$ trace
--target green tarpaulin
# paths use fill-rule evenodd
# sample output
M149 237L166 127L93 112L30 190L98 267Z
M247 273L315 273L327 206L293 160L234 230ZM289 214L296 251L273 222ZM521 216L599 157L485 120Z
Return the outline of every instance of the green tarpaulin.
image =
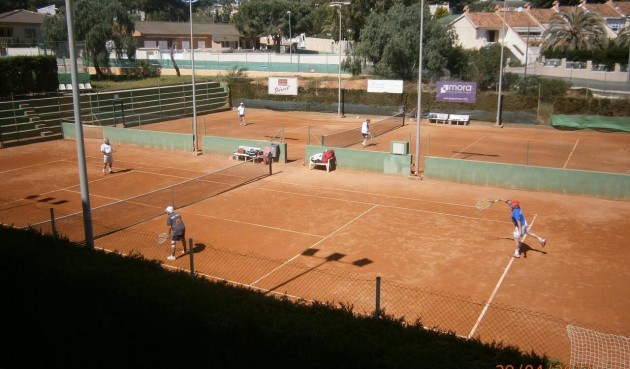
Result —
M585 129L606 130L630 132L630 117L613 117L590 115L551 115L551 126L558 128Z

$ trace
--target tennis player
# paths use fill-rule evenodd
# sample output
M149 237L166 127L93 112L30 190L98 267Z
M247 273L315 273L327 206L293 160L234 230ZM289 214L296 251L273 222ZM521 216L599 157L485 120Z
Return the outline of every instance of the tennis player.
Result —
M238 107L237 110L240 120L240 125L246 126L245 117L245 107L243 103L244 102L241 102Z
M171 255L166 258L169 260L176 260L176 245L177 241L181 241L183 248L182 255L186 255L187 251L185 235L185 225L179 213L174 212L174 208L171 206L169 206L164 210L167 215L167 225L169 228L169 233L171 236Z
M362 122L361 133L363 137L363 141L362 143L363 147L366 147L367 140L370 135L369 123L370 125L371 120L368 118L367 117L363 123Z
M516 200L510 200L500 199L496 201L501 201L506 203L511 209L511 218L513 223L515 227L513 234L515 242L515 251L512 257L519 258L520 256L520 251L521 241L522 237L526 234L531 236L537 238L543 248L547 244L545 239L539 236L534 233L530 232L529 227L526 220L520 207L520 202Z
M110 143L108 138L105 138L102 143L100 149L100 150L103 155L103 163L104 163L102 171L104 175L106 172L107 167L109 166L109 173L113 173L112 165L113 167L113 149Z

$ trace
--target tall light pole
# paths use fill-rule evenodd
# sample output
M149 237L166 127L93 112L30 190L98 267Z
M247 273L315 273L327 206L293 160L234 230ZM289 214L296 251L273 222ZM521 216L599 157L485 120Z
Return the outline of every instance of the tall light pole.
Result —
M415 167L415 174L418 175L419 173L420 143L421 136L420 135L421 119L422 115L421 103L422 81L421 83L423 63L422 57L423 55L423 29L424 7L424 0L422 0L421 3L420 28L419 45L419 62L418 71L417 104L416 123L417 127L416 132L416 136Z
M292 43L291 38L292 40L291 27L291 11L287 11L287 13L289 17L289 41L290 59L290 63L292 63Z
M198 140L197 125L196 102L195 79L194 49L193 26L193 20L192 3L198 0L188 0L189 4L190 26L190 33L191 55L191 67L192 85L193 111L193 153L196 154L198 153Z
M75 43L73 25L72 0L65 0L66 10L66 16L68 35L69 49L71 64L71 75L74 119L76 136L77 155L81 197L84 227L84 233L86 245L90 250L94 250L93 226L92 222L89 192L88 179L85 156L85 149L83 139L83 130L80 107L80 100L78 84L78 69L75 54Z
M502 91L503 69L504 46L506 34L505 27L505 15L507 8L507 0L504 0L504 3L502 17L502 38L501 42L500 65L500 69L498 90L498 94L497 111L495 127L502 127L501 117L502 109Z
M339 15L339 39L338 43L339 53L339 58L338 81L338 116L341 117L342 115L341 110L341 54L342 22L342 16L341 9L342 5L350 5L350 2L331 2L330 5L332 7L336 7Z

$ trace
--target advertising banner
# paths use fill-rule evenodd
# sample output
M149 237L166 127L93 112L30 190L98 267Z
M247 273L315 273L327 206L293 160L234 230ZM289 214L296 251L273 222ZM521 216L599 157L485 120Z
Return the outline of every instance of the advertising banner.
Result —
M403 80L372 80L368 79L368 87L367 92L386 93L403 93Z
M476 82L468 82L446 81L438 81L437 86L437 102L449 102L472 103L476 103Z
M268 77L268 93L272 95L298 95L298 77Z

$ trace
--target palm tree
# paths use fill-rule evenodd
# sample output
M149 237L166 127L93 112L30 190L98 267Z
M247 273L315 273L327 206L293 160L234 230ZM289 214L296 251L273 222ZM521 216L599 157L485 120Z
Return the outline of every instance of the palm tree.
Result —
M566 51L573 50L588 51L600 49L607 47L608 43L608 39L604 20L598 14L581 10L576 8L571 11L562 11L553 15L550 21L549 27L543 34L543 41L541 47L541 51Z
M628 48L628 62L626 66L626 69L628 73L628 77L627 78L628 82L630 82L630 26L626 26L623 30L619 32L618 36L615 40L616 44L620 47L624 47L624 46Z
M618 36L615 40L616 44L621 47L625 46L630 47L630 26L628 26L619 32Z

